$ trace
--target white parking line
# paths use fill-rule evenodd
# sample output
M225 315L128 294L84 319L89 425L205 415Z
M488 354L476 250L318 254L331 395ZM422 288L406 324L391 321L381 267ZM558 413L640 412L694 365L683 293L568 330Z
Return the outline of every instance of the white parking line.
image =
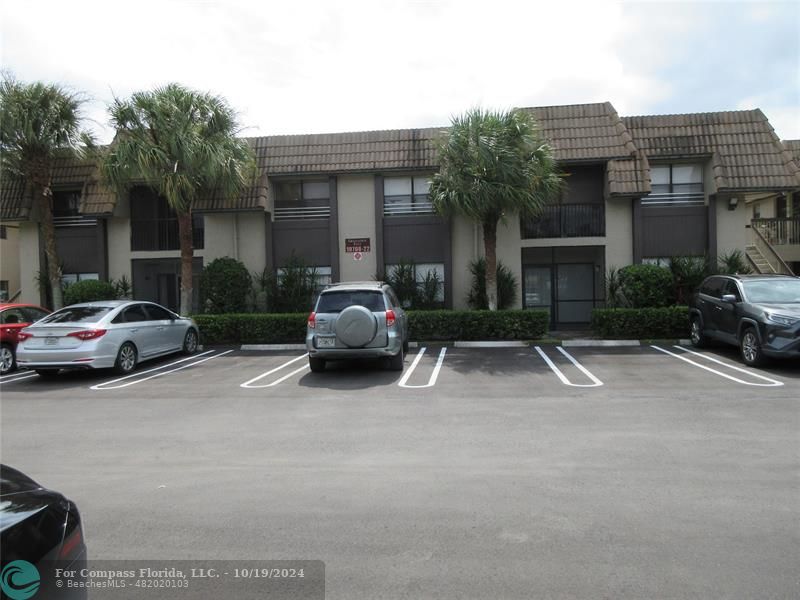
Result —
M9 375L0 378L0 384L7 383L11 383L22 380L27 379L38 376L37 373L31 373L24 371L22 372Z
M250 385L253 383L271 375L300 360L308 357L308 352L298 357L292 359L283 364L264 373L239 385L243 388L256 389L265 388L274 386L284 381L294 375L310 367L307 363L300 368L295 370L273 382L263 385Z
M685 353L690 353L716 363L725 367L745 374L753 378L760 379L769 383L757 383L745 381L707 366L698 363L686 357L654 345L650 346L663 353L667 354L692 365L743 385L762 387L774 387L783 386L784 383L721 361L709 356L689 350L680 346L672 346L675 348L681 350Z
M422 357L426 351L426 347L422 347L419 351L411 365L399 382L398 384L400 387L416 389L432 387L435 385L445 357L447 348L445 347L441 348L438 358L427 384L421 385L409 385L406 383L416 368Z
M603 386L603 382L596 377L584 367L573 357L566 351L562 347L558 346L558 350L577 368L589 378L593 382L590 384L580 384L572 383L563 373L544 352L539 346L535 346L534 348L546 363L561 381L565 385L573 387L589 388Z
M162 371L150 376L118 385L110 385L112 384L149 373L177 364L200 357L213 352L213 350L203 353L151 369L140 373L136 373L120 378L98 384L88 389L103 391L123 388L134 385L159 377L215 359L233 352L233 349L195 361L167 371Z

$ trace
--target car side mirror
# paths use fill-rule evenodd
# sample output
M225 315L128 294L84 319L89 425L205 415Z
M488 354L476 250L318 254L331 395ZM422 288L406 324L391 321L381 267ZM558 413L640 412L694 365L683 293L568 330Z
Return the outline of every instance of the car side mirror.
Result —
M722 301L727 303L734 304L738 302L738 301L737 297L733 294L724 294L722 297Z

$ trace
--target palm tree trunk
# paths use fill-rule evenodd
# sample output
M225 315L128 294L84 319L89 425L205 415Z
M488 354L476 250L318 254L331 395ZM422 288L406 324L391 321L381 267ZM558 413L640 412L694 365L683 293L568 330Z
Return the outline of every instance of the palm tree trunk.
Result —
M49 186L39 186L37 195L39 199L40 232L42 236L45 253L47 272L47 277L51 289L52 309L57 310L63 307L62 276L57 252L52 207L52 192Z
M190 211L179 211L178 216L179 234L181 257L181 279L180 302L180 314L185 316L190 314L192 309L193 273L193 242L192 219Z
M496 255L497 233L497 220L483 222L483 231L485 255L486 266L485 275L485 283L488 307L490 311L497 311L497 259Z

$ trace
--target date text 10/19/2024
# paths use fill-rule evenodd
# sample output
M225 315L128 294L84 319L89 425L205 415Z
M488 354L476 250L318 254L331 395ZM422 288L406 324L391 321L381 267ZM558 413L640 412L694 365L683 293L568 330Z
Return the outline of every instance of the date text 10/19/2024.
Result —
M305 578L305 568L260 568L256 567L246 568L235 567L225 571L215 568L190 568L187 572L173 567L165 569L154 569L146 567L134 570L119 570L115 571L86 569L76 570L55 568L55 577L69 579L80 577L96 579L133 578L137 577L141 578L198 579L226 577L253 579L261 578L270 579Z

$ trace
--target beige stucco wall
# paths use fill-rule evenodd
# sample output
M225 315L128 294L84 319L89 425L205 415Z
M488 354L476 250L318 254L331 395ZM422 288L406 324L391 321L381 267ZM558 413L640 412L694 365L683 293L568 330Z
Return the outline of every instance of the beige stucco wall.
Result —
M377 272L377 265L375 251L376 236L375 223L375 207L374 176L341 176L337 178L338 222L340 281L372 280ZM371 252L364 253L362 261L355 261L352 254L345 252L345 238L370 238Z
M514 275L518 283L517 292L514 303L511 308L522 308L522 286L521 249L521 234L520 229L519 216L515 214L507 215L506 221L500 223L497 230L497 259L503 263ZM481 252L483 253L483 237L481 232L480 239Z
M0 280L8 281L8 292L9 298L13 297L20 288L20 265L19 242L19 229L17 223L4 224L6 230L7 238L0 240Z
M469 265L476 257L483 254L478 246L482 246L482 238L478 235L476 227L473 222L460 215L452 219L451 239L452 251L452 279L453 309L468 309L467 298L471 284L471 275L469 271Z
M109 271L108 275L110 279L116 280L121 278L124 275L130 283L132 280L131 266L130 237L130 223L128 217L121 217L113 216L107 219L108 266Z
M19 255L20 285L22 292L19 301L29 303L40 304L40 295L37 280L37 275L40 269L39 256L39 238L38 223L28 221L20 223L19 232Z
M612 267L620 268L633 263L633 216L632 201L628 199L614 199L606 202L606 238L601 238L606 246L605 257L605 266L606 270Z
M736 250L744 252L748 241L748 231L746 227L750 220L752 208L744 203L741 198L735 210L729 210L729 198L719 198L716 203L717 255L721 256Z

